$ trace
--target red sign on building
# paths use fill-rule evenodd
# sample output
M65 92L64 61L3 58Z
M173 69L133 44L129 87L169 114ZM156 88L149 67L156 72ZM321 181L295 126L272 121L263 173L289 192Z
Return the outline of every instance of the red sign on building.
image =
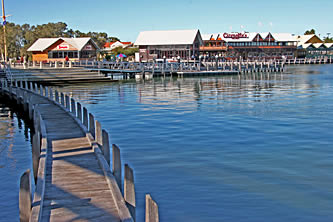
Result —
M225 38L237 39L244 38L249 38L249 36L245 33L224 33L223 36Z
M64 50L69 49L69 45L66 43L62 43L56 47L58 48L56 49L60 50Z

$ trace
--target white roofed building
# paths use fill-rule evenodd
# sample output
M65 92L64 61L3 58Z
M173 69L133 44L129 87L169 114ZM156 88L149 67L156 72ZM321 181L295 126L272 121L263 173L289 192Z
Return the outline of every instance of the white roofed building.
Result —
M246 32L232 32L230 33L227 32L223 33L203 35L204 46L201 49L201 55L207 56L209 57L218 55L232 59L237 59L241 58L245 59L276 58L280 58L284 57L289 58L293 58L296 50L296 41L295 37L291 34L287 33L274 33L266 32L268 33Z
M311 35L301 35L297 36L297 40L298 52L297 51L298 57L305 57L309 58L316 57L332 57L333 59L333 43L324 43L324 41L320 39L317 35L313 34L309 34Z
M199 55L199 48L203 43L200 31L196 29L197 30L180 30L158 31L144 31L139 34L134 44L134 45L139 47L140 61L146 61L161 58L177 58L178 56L182 59L190 59Z
M29 47L27 51L32 53L32 57L33 61L55 61L64 60L67 56L69 60L81 60L96 59L96 53L99 48L96 44L90 37L76 38L65 38L61 37L59 38L39 38Z

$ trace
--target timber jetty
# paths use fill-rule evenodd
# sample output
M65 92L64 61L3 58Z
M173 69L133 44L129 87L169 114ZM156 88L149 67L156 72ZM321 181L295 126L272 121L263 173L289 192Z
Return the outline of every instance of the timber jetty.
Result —
M123 79L138 78L136 79L157 77L174 76L182 77L191 76L206 76L211 75L215 76L222 75L239 75L249 73L284 73L286 65L329 64L333 63L332 57L318 57L320 58L288 59L256 60L233 61L235 60L225 61L220 59L205 61L191 60L187 61L175 62L127 62L85 61L75 62L71 61L67 62L50 62L46 63L42 62L31 62L20 64L12 63L11 70L14 79L31 81L43 84L53 85L77 83L118 81L120 75Z
M110 146L108 133L102 129L101 125L88 110L69 96L36 83L25 81L11 81L6 73L1 72L0 94L9 98L20 107L22 113L28 115L34 126L34 132L32 144L33 175L36 186L33 199L31 197L30 169L23 173L20 182L20 193L19 197L20 221L129 221L135 221L135 211L136 203L133 170L126 163L124 169L124 180L122 181L122 167L119 146L112 144L112 158L110 158ZM158 221L158 206L147 193L146 198L146 222ZM112 169L109 168L112 163Z
M14 79L18 81L32 81L39 84L48 85L60 85L78 83L87 83L104 82L108 82L115 81L110 78L104 75L99 72L88 70L82 67L63 67L65 68L45 67L40 68L32 68L27 69L15 68L11 68L10 71Z

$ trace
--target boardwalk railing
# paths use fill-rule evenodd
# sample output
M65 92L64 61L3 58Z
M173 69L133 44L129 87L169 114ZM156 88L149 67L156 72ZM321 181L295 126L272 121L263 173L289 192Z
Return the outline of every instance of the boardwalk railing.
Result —
M125 163L124 180L121 180L122 168L120 154L120 148L116 145L112 143L112 170L110 170L110 146L108 133L103 129L101 125L88 110L78 102L66 95L51 88L40 86L31 82L23 81L10 82L2 78L0 86L0 93L8 95L24 107L24 112L28 113L34 124L35 133L33 137L33 147L32 151L33 161L33 169L36 186L33 202L29 199L29 195L31 196L29 175L31 171L27 171L21 176L20 197L20 214L21 221L41 221L45 189L46 163L51 156L47 153L48 143L48 138L44 121L39 111L38 104L32 105L30 100L32 96L40 96L67 112L70 117L77 122L86 135L90 142L100 166L102 170L117 207L121 221L135 221L135 214L136 202L133 170ZM147 195L146 202L146 212L150 213L146 217L146 222L154 221L158 221L158 209L156 203L151 200L150 195Z

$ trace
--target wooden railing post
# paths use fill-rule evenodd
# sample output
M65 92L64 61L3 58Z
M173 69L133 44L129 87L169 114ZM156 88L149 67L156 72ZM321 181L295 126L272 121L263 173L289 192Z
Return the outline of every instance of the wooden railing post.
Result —
M59 93L56 89L55 91L55 100L58 104L59 102Z
M38 128L35 128L35 134L33 135L32 148L32 153L33 167L33 171L35 183L37 182L37 177L39 164L40 154L40 133Z
M45 93L44 96L47 97L48 97L48 87L46 85L45 89Z
M119 189L121 189L121 166L120 151L119 147L114 144L112 146L112 172L117 182Z
M75 105L76 105L75 101L72 97L71 100L71 111L74 116L76 116L76 109Z
M88 112L86 108L84 106L83 108L83 124L88 130Z
M84 121L82 119L82 107L80 103L78 101L77 104L77 117L80 121L80 122Z
M60 98L61 102L60 100L61 104L62 105L65 107L64 93L63 95L63 93L60 94Z
M159 218L158 207L157 203L153 200L149 194L146 194L146 201L145 218L145 222L159 222Z
M102 147L102 130L101 125L99 121L95 120L95 141L96 141L98 145Z
M133 171L129 166L128 164L125 164L124 175L124 198L127 206L134 221L136 220L136 211L135 213L136 205L135 192L134 175Z
M43 90L44 92L43 88L43 87L44 86L40 85L40 95L43 96Z
M104 130L102 130L102 151L104 156L106 160L110 167L110 146L109 137L108 133Z
M70 110L70 100L68 95L65 95L65 100L66 104L65 102L65 108L69 110Z
M49 98L52 100L54 100L53 95L53 90L54 89L50 88L49 93Z
M30 184L31 184L30 179L30 169L23 173L23 174L20 179L20 183L19 200L19 206L20 222L29 222L31 211L32 203L31 191Z
M89 131L92 135L94 139L96 138L95 135L95 122L94 117L90 112L89 115Z

